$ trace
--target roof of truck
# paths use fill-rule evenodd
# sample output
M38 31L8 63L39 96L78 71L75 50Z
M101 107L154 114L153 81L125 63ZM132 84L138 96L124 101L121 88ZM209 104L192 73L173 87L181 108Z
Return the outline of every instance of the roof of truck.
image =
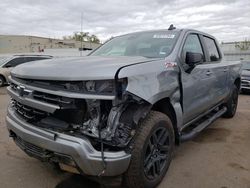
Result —
M148 33L155 32L165 32L176 33L174 32L178 33L182 32L187 33L185 32L189 32L193 33L191 32L202 34L200 35L205 35L211 38L215 38L215 37L209 34L198 30L186 28L176 28L174 29L170 29L172 30L166 29L157 29L153 30L139 31L129 33L117 36L117 37L122 36L133 34L145 33L150 32Z

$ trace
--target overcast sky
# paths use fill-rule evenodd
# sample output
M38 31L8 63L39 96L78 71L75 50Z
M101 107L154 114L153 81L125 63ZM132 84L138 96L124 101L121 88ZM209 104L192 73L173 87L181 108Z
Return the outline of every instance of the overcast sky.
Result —
M217 37L221 41L235 41L239 40L250 39L250 0L156 0L71 0L65 1L61 0L1 0L0 5L0 34L17 34L34 35L47 37L60 38L66 35L71 35L73 32L80 31L81 15L81 11L83 14L83 30L95 34L103 41L113 36L134 31L147 30L162 28L167 28L172 23L178 28L192 28L207 32Z

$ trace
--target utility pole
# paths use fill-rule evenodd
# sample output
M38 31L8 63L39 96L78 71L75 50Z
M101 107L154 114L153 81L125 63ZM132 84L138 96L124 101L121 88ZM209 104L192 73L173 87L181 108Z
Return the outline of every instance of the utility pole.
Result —
M83 21L83 14L81 11L81 33L80 31L81 35L81 43L80 56L82 56L83 44L83 29L82 31L83 27L82 29L83 25L82 23Z

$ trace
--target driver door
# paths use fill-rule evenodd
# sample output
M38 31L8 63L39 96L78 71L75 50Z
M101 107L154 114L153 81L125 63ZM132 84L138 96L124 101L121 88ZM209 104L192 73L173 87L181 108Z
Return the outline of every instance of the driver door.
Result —
M212 96L214 79L209 68L206 64L204 48L202 46L199 35L194 33L192 33L187 35L185 42L182 49L181 56L183 64L183 69L181 79L182 79L183 95L183 117L184 124L188 122L196 117L211 107ZM203 55L203 60L190 71L188 71L189 65L186 64L186 53L188 52L199 53Z

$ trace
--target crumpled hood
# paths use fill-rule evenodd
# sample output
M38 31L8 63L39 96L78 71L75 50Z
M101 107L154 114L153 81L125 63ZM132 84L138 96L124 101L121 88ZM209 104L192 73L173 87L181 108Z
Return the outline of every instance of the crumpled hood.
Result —
M23 64L18 66L12 70L11 75L21 78L33 79L44 80L90 80L113 79L116 73L121 67L138 63L149 62L154 59L150 59L142 57L130 57L122 56L124 57L90 56L84 56L86 57L62 58L58 58L46 60L36 61Z

